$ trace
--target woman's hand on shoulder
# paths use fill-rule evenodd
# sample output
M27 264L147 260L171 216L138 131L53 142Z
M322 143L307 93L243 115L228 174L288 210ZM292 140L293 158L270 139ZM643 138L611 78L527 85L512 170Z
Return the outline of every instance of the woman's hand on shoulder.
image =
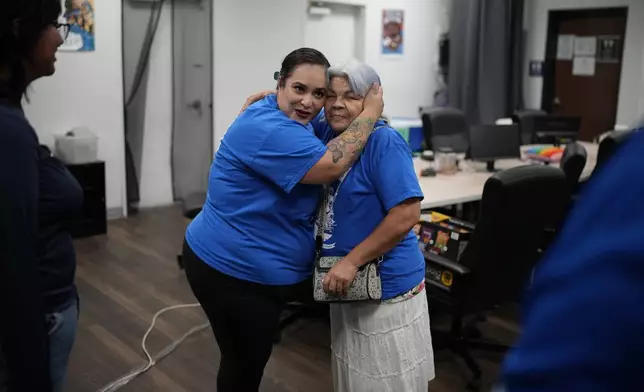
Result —
M267 96L272 94L276 94L276 90L266 90L252 95L247 98L240 112L240 114L244 112L249 106L263 99Z

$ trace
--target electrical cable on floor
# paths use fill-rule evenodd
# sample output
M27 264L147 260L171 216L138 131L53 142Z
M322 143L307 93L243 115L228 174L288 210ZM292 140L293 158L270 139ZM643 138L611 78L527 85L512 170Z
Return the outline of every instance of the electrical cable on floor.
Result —
M157 318L164 313L171 310L185 308L196 308L201 306L196 302L195 304L186 304L170 306L163 309L156 313L153 318L150 326L146 332L142 340L141 347L147 358L148 362L147 364L104 386L97 392L110 392L118 390L140 375L146 372L157 364L161 360L171 353L188 337L209 327L211 325L207 322L194 327L185 334L167 346L154 358L150 354L146 347L146 340L154 328Z

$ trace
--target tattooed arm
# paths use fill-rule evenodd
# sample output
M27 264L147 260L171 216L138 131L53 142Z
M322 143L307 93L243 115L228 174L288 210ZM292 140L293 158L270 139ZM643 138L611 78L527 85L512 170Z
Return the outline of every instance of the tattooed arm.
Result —
M353 164L357 160L366 144L369 137L373 131L375 123L382 113L384 106L382 95L382 87L374 85L365 98L363 111L342 134L330 141L327 145L327 151L324 155L308 172L301 180L302 183L315 184L329 183L341 177Z

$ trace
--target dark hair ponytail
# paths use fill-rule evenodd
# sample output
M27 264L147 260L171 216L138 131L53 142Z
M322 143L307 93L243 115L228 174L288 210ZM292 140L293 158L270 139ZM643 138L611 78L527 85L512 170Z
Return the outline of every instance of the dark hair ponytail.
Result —
M60 0L11 0L3 3L0 7L0 52L2 56L0 60L0 101L18 105L27 88L29 82L24 65L38 42L43 31L49 26L56 22L62 11Z
M330 67L330 64L326 57L318 50L310 48L301 48L293 51L286 56L283 61L281 66L281 70L277 73L274 76L278 83L278 87L284 87L286 80L294 71L297 66L305 64L316 65L320 65L326 68Z

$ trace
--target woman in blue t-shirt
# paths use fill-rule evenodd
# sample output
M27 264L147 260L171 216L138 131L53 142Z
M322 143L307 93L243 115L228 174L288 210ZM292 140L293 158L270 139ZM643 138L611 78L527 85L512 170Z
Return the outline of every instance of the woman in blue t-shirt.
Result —
M428 382L435 377L427 300L424 290L424 278L425 262L412 229L418 222L420 214L420 203L423 197L413 165L411 151L399 133L382 121L378 121L366 147L360 157L343 178L331 184L324 225L324 240L322 256L344 256L343 260L331 269L324 283L325 291L340 295L348 289L360 267L384 255L380 268L384 300L379 303L363 302L331 304L332 367L336 392L397 391L421 392L427 390ZM371 66L356 62L351 62L344 65L329 68L328 97L325 105L326 121L314 126L321 128L326 127L333 137L341 137L363 109L365 97L371 84L380 80Z
M340 295L350 286L360 265L384 256L380 268L384 300L380 303L348 303L331 305L331 322L334 388L336 392L386 391L426 391L428 382L435 377L427 300L424 290L424 261L412 229L419 219L422 195L413 166L411 151L401 136L383 121L379 120L361 156L344 177L333 182L330 187L329 203L325 206L324 237L322 256L344 256L343 260L331 270L325 283L325 290ZM323 141L346 137L366 103L369 87L373 83L380 84L380 79L374 69L357 61L328 69L327 99L323 113L312 121L313 128ZM265 91L248 98L242 110L272 93Z
M352 122L350 130L325 145L315 133L310 123L319 113L326 100L326 71L329 64L323 54L313 49L304 48L293 51L284 59L278 79L277 95L268 96L243 111L230 127L222 140L211 167L208 194L203 210L187 228L184 250L184 260L187 276L193 291L208 317L221 352L221 359L217 383L219 392L249 392L258 390L265 365L270 356L281 312L287 302L311 295L311 284L302 283L312 274L314 255L313 227L323 185L337 180L358 158L383 108L381 87L373 85L365 100L364 107Z

